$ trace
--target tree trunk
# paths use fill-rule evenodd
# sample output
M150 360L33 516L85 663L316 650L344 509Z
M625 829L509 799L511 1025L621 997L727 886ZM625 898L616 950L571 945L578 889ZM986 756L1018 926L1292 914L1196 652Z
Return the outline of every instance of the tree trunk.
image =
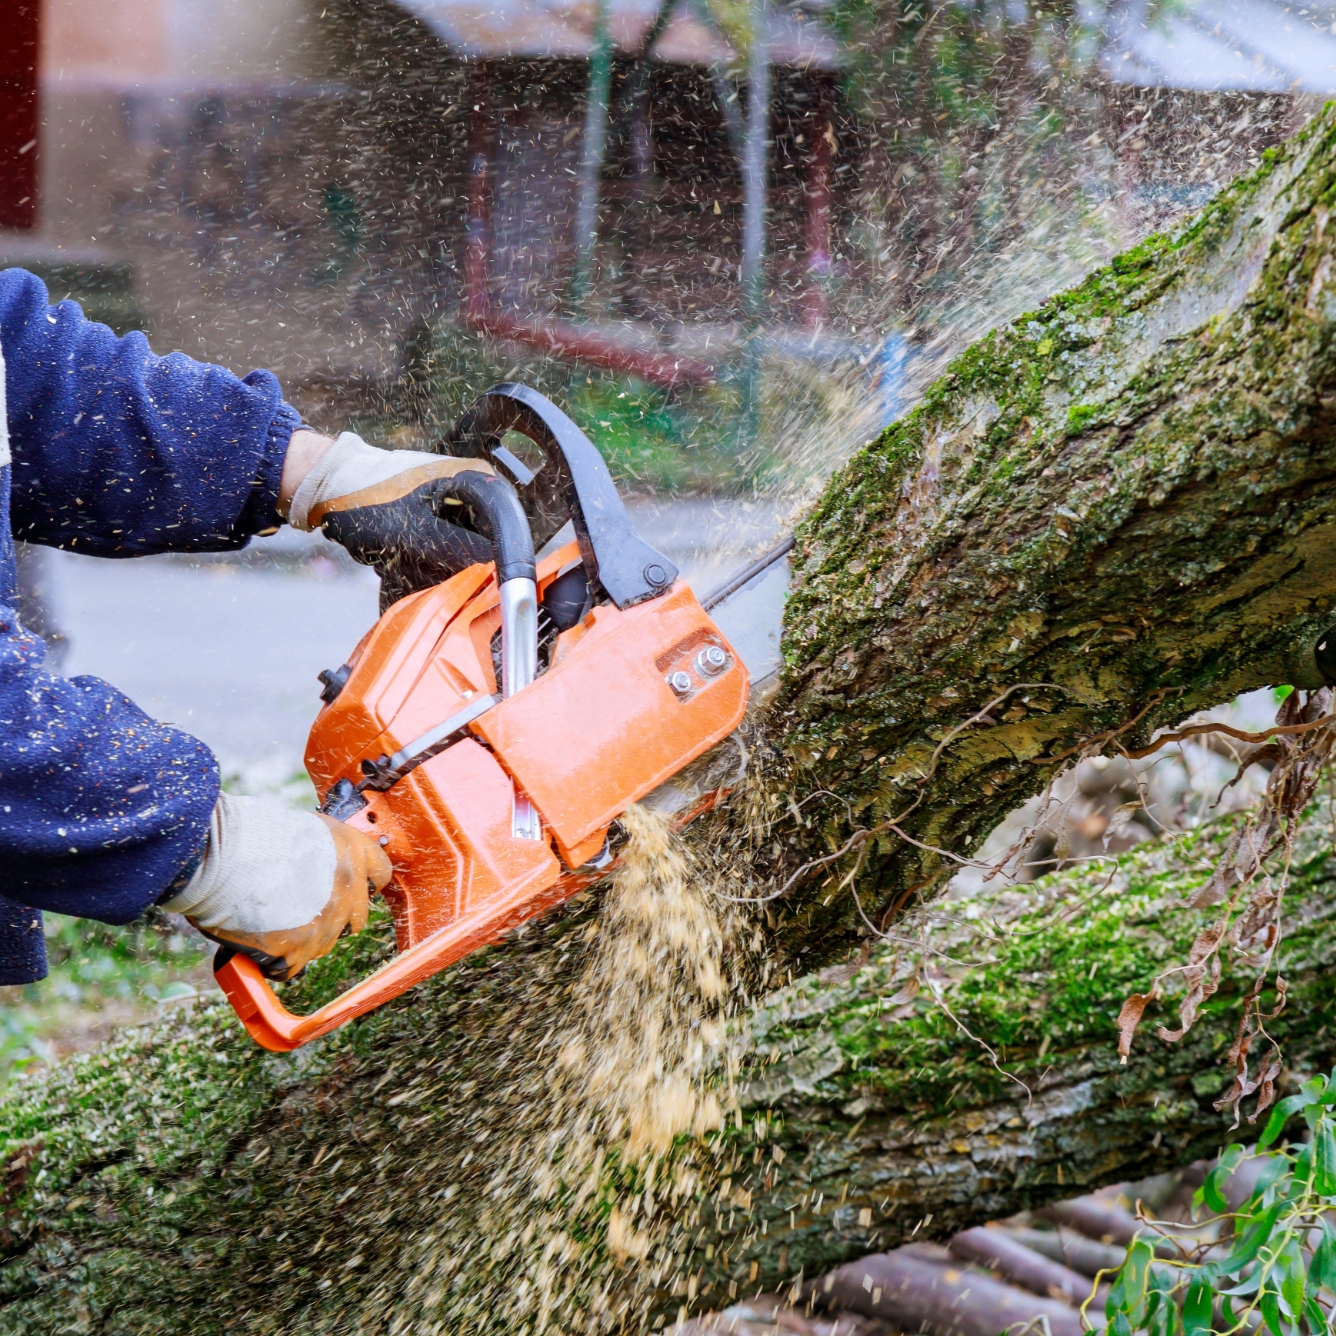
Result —
M925 924L928 961L950 962L914 997L893 950L801 980L764 1000L747 1022L737 1108L724 1130L689 1144L676 1182L611 1170L592 1201L511 1199L512 1150L538 1153L547 1073L525 1050L523 1007L575 1004L572 985L595 912L593 900L506 951L490 952L316 1048L281 1058L260 1053L216 1002L14 1086L2 1107L8 1154L0 1332L430 1332L490 1323L501 1330L561 1329L659 1325L680 1313L808 1280L837 1264L908 1240L945 1238L967 1226L1214 1153L1230 1133L1211 1103L1227 1079L1220 1059L1250 977L1246 962L1230 967L1201 1024L1177 1047L1147 1037L1120 1067L1114 1022L1121 1000L1186 951L1204 916L1179 907L1228 831L1212 827L1126 855L1112 881L1102 869L1074 870L980 901L976 918L943 913ZM1285 963L1291 1000L1273 1030L1300 1077L1336 1061L1336 864L1330 857L1332 811L1321 812L1299 840ZM550 1213L567 1227L547 1234L546 1260L529 1247ZM627 1240L653 1229L666 1223L644 1257ZM964 1031L991 1041L1007 1076ZM337 988L339 971L328 966L318 991Z
M605 915L593 894L321 1043L282 1058L254 1050L221 1006L206 1006L11 1088L0 1105L9 1150L0 1331L440 1333L475 1328L605 1330L671 1321L678 1311L805 1275L917 1232L930 1238L1097 1183L1149 1172L1211 1150L1227 1133L1210 1100L1239 977L1228 974L1203 1023L1177 1048L1146 1039L1120 1068L1112 1020L1122 999L1187 950L1196 916L1177 908L1219 834L1203 834L1126 859L1120 887L1072 872L988 908L1018 928L977 943L945 913L924 930L942 977L911 999L892 959L805 978L737 1020L736 1101L722 1130L706 1114L665 1159L637 1158L622 1130L580 1114L579 1059L564 1038L583 1005ZM1267 682L1317 683L1312 650L1336 596L1332 241L1326 234L1336 120L1329 114L1175 237L1155 239L959 358L917 411L885 433L835 478L802 531L786 637L790 671L762 726L774 742L744 795L696 835L709 856L771 822L748 873L771 885L889 816L919 842L966 851L1077 749L1143 740L1155 724ZM845 876L883 925L945 878L944 860L885 829L777 899L775 926L734 924L738 979L756 958L794 972L843 954L865 933ZM1278 1025L1292 1066L1320 1068L1332 1060L1330 871L1314 854L1292 898L1291 1003ZM307 1009L374 964L386 938L366 933L289 990L290 1004ZM686 947L660 961L630 939L644 979L685 968ZM669 1019L704 1049L713 1020L707 1009ZM947 735L1011 687L985 723ZM994 1044L1006 1077L970 1034Z
M770 717L791 765L769 779L776 815L793 793L810 824L777 828L761 868L780 884L813 856L889 819L921 844L965 854L1076 752L1143 743L1155 727L1264 684L1321 685L1312 649L1330 623L1336 584L1336 348L1336 236L1325 201L1336 170L1336 120L1329 111L1175 234L1155 237L957 358L915 411L887 430L833 479L800 531L784 644L790 672ZM773 905L791 962L809 970L867 934L851 894L834 895L848 862L822 868ZM885 829L863 849L857 885L868 917L882 927L908 902L939 887L954 865ZM970 726L932 760L950 732L1007 692L983 726Z

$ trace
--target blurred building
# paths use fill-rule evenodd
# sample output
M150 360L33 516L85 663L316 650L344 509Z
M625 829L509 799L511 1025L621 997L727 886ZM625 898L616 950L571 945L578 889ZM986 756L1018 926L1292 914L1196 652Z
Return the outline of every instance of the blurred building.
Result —
M31 169L23 212L1 216L0 262L28 266L117 328L147 328L155 343L240 368L270 365L294 395L373 396L399 373L405 342L423 319L487 307L516 327L569 314L576 178L593 33L593 6L513 0L40 0L40 129L26 133L21 115L0 146ZM669 322L737 317L740 214L736 46L698 0L682 0L661 18L654 0L612 0L610 15L614 68L594 305L590 312L638 347ZM779 318L800 319L828 252L832 200L839 178L835 79L841 50L817 17L795 7L772 16L769 50L775 68L770 157L772 296Z

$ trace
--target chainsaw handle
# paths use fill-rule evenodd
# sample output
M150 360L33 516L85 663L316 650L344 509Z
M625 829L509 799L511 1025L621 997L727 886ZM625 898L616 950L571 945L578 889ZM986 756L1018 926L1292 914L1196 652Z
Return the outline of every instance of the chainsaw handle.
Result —
M466 470L437 480L435 490L437 498L449 497L466 504L480 521L485 535L491 542L498 579L502 584L517 579L536 580L536 566L534 540L527 516L515 491L498 475L471 470Z
M507 697L529 685L537 675L538 613L534 540L527 515L515 491L500 476L467 469L438 481L436 497L452 497L468 505L480 520L492 544L499 587L499 598L502 624L501 691Z
M214 960L214 977L253 1040L271 1052L288 1052L375 1009L476 950L501 939L501 923L517 923L561 901L572 892L558 885L555 875L535 889L531 878L518 881L502 896L489 899L393 957L386 964L307 1017L287 1011L255 961L243 952L220 949ZM586 877L579 884L587 884L594 877Z

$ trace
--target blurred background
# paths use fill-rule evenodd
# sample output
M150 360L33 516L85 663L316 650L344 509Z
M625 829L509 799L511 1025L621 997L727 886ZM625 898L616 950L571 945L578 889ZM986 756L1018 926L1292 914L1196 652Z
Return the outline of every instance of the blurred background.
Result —
M9 0L0 13L0 266L22 265L111 327L243 372L268 366L312 424L394 446L430 447L476 394L501 378L530 382L567 408L604 453L644 532L702 592L782 535L833 468L911 405L953 352L1158 229L1170 228L1307 119L1336 84L1336 7L1251 0L1133 0L1111 5L1021 0ZM23 553L23 618L45 634L59 672L97 674L213 746L233 787L312 799L300 763L323 668L338 664L376 617L376 579L323 540L285 531L230 556L103 561L37 548ZM179 924L148 925L142 941L52 920L54 979L40 995L69 1003L53 1022L31 989L5 1010L10 1057L22 1061L87 1041L83 1033L208 978ZM1193 746L1137 768L1115 761L1066 778L1061 821L1036 831L1014 877L1203 818L1233 770L1230 756ZM1230 708L1251 727L1269 723L1276 701L1266 692ZM164 967L125 972L156 941ZM1245 801L1264 775L1229 789L1226 802Z

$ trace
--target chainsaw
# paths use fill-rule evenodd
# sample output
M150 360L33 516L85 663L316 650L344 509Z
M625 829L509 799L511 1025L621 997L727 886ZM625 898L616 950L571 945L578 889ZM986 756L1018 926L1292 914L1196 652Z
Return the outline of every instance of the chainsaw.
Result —
M376 837L393 862L395 878L382 892L392 916L397 952L387 963L308 1016L288 1011L250 955L223 946L214 960L215 977L252 1038L267 1050L286 1052L340 1027L567 900L608 873L615 860L614 823L629 805L649 798L681 825L712 807L737 774L709 763L690 781L682 773L735 732L746 712L753 671L775 668L789 541L740 573L702 604L668 558L637 536L600 454L570 418L538 392L506 383L486 392L457 424L446 445L452 455L489 460L497 472L462 471L447 480L446 504L465 508L492 543L494 559L392 603L339 669L322 672L322 706L310 734L304 762L326 813ZM533 469L503 443L515 431L537 446ZM724 633L736 595L747 590L758 607L732 615L733 639Z

